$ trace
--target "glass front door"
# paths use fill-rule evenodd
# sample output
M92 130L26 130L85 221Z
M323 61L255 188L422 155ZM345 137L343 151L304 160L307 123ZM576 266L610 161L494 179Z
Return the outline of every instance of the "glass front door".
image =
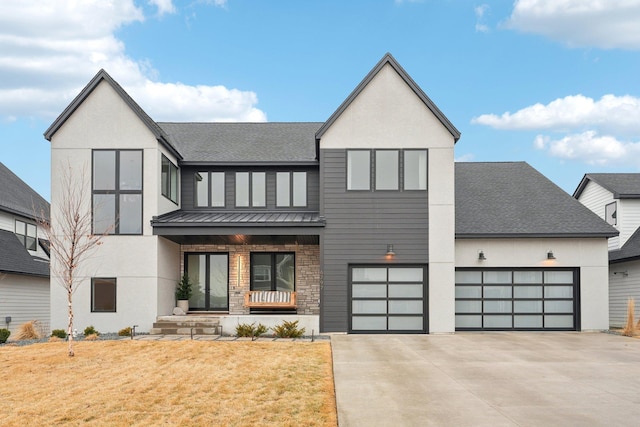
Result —
M228 311L228 254L211 253L207 254L197 253L186 254L185 264L185 268L193 284L193 293L190 299L190 310L211 311Z

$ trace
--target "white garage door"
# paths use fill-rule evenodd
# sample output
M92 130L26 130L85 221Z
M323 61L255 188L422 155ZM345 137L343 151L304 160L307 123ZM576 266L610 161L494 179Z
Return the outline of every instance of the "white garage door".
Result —
M578 306L578 278L577 269L520 269L516 270L498 269L487 270L473 269L458 269L456 273L456 330L576 330Z
M406 266L350 266L350 298L351 302L349 331L355 333L425 333L427 329L426 320L426 266L404 265Z

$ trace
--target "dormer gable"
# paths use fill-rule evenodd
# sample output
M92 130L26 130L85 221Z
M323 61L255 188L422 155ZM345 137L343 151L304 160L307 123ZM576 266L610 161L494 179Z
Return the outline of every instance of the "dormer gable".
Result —
M430 121L431 128L440 127L436 132L448 134L454 144L460 137L460 133L433 102L399 64L391 54L387 53L367 75L339 107L321 127L316 134L316 139L320 140L329 134L332 128L341 126L342 122L350 122L345 127L361 126L361 129L354 129L353 133L363 138L368 138L370 134L380 134L376 126L385 127L387 123L401 126L414 127L417 121L423 124Z

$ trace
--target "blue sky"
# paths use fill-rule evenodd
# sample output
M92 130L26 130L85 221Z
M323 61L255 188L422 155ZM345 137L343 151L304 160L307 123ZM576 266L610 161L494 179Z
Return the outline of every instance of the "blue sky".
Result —
M156 121L325 121L386 52L390 52L463 135L455 147L457 161L526 161L571 194L585 172L640 172L640 1L560 0L480 1L458 0L283 0L277 1L255 0L94 0L7 0L0 2L0 160L48 200L50 183L49 144L41 135L99 69L105 68Z

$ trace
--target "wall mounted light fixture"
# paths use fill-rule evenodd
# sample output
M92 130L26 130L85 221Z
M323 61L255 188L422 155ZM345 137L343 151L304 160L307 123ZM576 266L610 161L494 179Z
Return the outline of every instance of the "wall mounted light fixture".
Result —
M624 270L626 271L617 271L612 273L615 275L621 275L625 277L627 277L629 275L628 270Z
M488 259L486 258L484 253L482 249L481 248L478 252L478 260L481 261Z
M397 254L394 251L393 244L389 244L387 245L387 249L386 256L389 257L393 257Z
M549 260L553 260L557 258L555 257L553 252L550 248L547 253L547 259Z

